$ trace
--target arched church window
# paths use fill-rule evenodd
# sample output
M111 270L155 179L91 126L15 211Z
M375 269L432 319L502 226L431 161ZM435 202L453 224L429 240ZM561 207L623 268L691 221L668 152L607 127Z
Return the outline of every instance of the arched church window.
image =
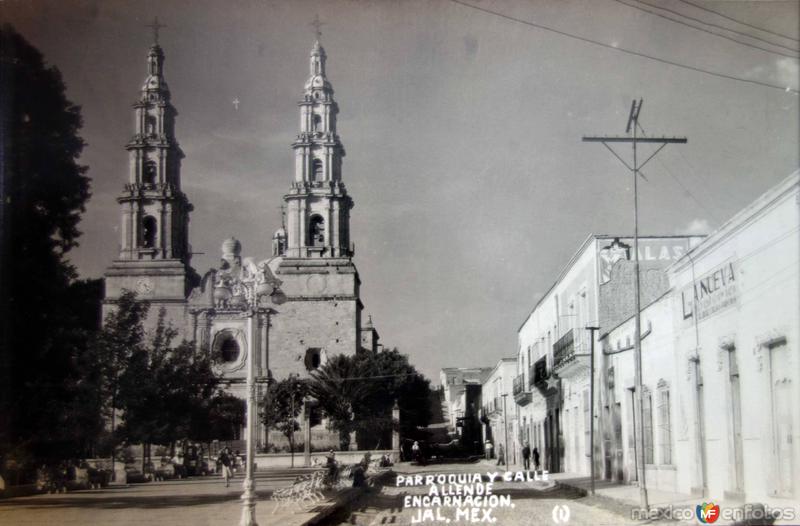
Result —
M313 118L313 131L318 132L316 131L321 131L322 127L322 119L320 115L314 113Z
M220 356L223 362L229 363L234 362L238 359L240 352L239 344L232 335L227 335L220 345Z
M155 247L156 236L157 230L157 223L155 218L151 216L145 216L142 222L142 234L143 246L146 248L151 248Z
M156 163L151 160L145 162L143 169L143 182L150 185L155 184L156 180L156 174L157 170Z
M307 370L310 371L314 370L320 367L321 363L321 350L318 348L309 348L306 352L304 362L304 364Z
M148 115L145 120L146 131L147 135L155 135L156 131L156 120L154 116Z
M324 221L322 217L318 215L312 216L310 221L309 236L310 237L308 245L310 246L319 247L324 246L325 240L325 232Z
M323 181L323 162L319 159L314 159L312 165L312 181Z

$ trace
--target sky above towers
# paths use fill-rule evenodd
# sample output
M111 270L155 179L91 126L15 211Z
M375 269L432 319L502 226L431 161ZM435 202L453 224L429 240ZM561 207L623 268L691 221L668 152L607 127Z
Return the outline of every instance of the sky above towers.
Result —
M271 235L280 223L280 205L294 173L290 146L299 128L298 108L315 31L310 24L318 13L328 58L327 70L340 110L338 129L347 152L342 178L355 202L351 225L366 312L371 313L385 345L397 346L430 376L443 366L489 365L516 352L516 329L587 234L632 232L631 176L602 145L581 143L582 135L623 134L631 99L644 98L640 121L648 134L688 136L688 145L667 147L644 171L648 179L640 186L642 234L707 233L798 167L798 95L794 92L716 77L612 49L625 49L693 67L798 90L798 60L744 46L611 0L468 2L504 14L508 19L449 1L140 2L63 0L2 3L0 17L13 25L62 71L70 99L83 107L85 151L82 161L90 167L94 193L83 219L81 246L70 256L84 277L99 277L117 253L119 214L116 198L127 178L126 144L133 132L131 106L145 77L152 17L161 21L160 42L166 55L165 75L178 111L176 136L186 154L182 174L184 190L195 207L190 224L193 264L201 273L218 263L220 242L232 234L242 241L245 256L267 257ZM704 2L699 4L746 23L797 38L798 2ZM675 0L663 0L659 6L797 48L798 42L754 30ZM602 47L511 19L531 22L612 46ZM737 35L737 39L792 55L789 51Z

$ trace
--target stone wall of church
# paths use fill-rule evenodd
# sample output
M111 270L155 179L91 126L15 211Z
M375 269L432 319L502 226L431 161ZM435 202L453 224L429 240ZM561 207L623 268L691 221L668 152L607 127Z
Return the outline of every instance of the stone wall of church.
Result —
M271 325L269 332L269 367L275 379L282 379L293 373L305 377L309 376L305 361L307 350L319 348L323 363L326 358L338 354L354 354L359 344L358 324L359 318L359 307L357 299L321 298L292 299L274 309L278 312L270 317Z

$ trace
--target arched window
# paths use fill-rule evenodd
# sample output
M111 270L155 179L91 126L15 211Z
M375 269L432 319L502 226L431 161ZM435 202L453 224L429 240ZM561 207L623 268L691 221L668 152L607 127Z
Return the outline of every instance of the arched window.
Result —
M314 159L312 163L312 174L311 181L323 181L323 162L319 159Z
M146 134L149 135L156 135L156 121L155 116L149 115L145 118Z
M229 363L234 362L238 359L240 352L239 344L232 335L227 335L220 345L220 356L223 362Z
M324 221L322 217L318 215L311 216L311 219L309 225L309 239L308 246L321 247L325 245L325 232Z
M143 182L150 185L155 184L156 180L156 175L157 169L156 164L153 160L149 160L144 163L143 172Z
M320 115L314 113L313 118L313 131L321 131L322 129L322 119Z
M145 216L142 222L142 236L143 246L146 248L155 248L157 231L157 222L155 218L151 216Z
M305 354L304 363L307 370L310 371L314 370L320 367L321 363L321 350L318 348L308 348Z

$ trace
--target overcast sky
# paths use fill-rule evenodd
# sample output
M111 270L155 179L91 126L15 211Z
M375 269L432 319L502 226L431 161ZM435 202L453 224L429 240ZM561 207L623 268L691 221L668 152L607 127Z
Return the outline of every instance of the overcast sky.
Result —
M186 155L181 174L185 192L195 207L189 227L195 266L201 273L218 262L220 241L232 234L242 241L244 256L268 257L271 234L280 225L279 206L293 176L293 154L289 147L298 131L298 108L314 36L309 24L316 13L324 21L322 42L328 54L328 74L340 107L339 132L346 149L342 176L355 202L351 225L366 312L371 313L385 345L399 347L429 376L446 366L494 365L499 358L516 354L516 330L587 234L632 232L631 176L602 145L581 143L583 134L623 134L632 98L644 98L640 121L648 134L688 136L688 145L670 145L643 171L649 180L640 186L642 234L668 234L710 231L798 167L798 95L794 92L716 77L583 42L448 1L231 1L4 1L0 13L63 72L69 98L83 108L86 149L81 161L90 167L93 195L82 222L81 246L71 256L83 277L98 277L117 254L119 211L115 200L127 178L127 142L133 132L131 105L146 74L146 55L153 38L145 26L156 14L165 25L160 39L166 55L165 74L178 112L177 137ZM610 0L512 1L469 1L484 8L603 43L698 68L797 90L799 61L729 41ZM792 37L788 39L751 29L678 0L645 1L797 49L798 2L693 1L735 19ZM792 55L787 49L725 33L751 44Z

